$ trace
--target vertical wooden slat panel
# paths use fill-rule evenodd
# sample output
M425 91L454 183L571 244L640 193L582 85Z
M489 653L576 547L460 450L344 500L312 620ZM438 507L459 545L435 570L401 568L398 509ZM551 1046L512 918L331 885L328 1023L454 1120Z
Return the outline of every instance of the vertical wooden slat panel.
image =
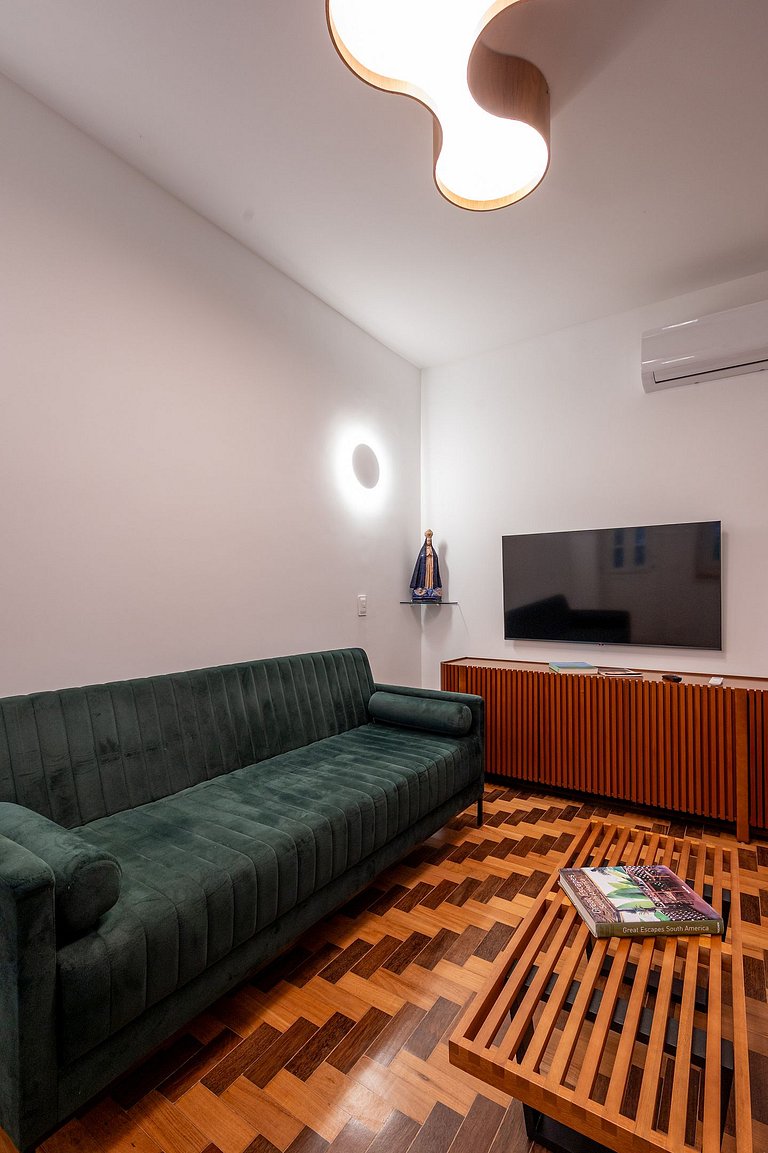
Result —
M480 694L486 700L486 766L489 774L604 796L639 804L736 822L738 837L747 840L750 826L768 828L768 787L765 779L768 768L768 691L701 684L668 684L649 678L637 679L579 675L505 665L444 662L441 683L446 689Z
M632 800L647 804L646 775L646 753L645 710L642 706L642 685L639 685L640 692L634 694L630 704L631 711L634 716L634 743L633 756L634 764L633 769L634 789Z
M766 772L768 768L768 759L766 755L766 736L768 732L765 722L768 715L768 694L749 690L737 690L735 703L737 739L736 760L737 835L742 839L748 839L750 823L760 828L768 828L768 809L766 805Z
M695 800L697 793L697 772L695 758L694 727L693 721L694 707L694 685L686 685L684 689L685 695L685 708L686 766L689 800L689 806L688 811L693 812L695 807Z
M702 753L701 730L701 699L702 695L700 686L694 686L692 697L692 716L693 754L695 781L695 790L693 812L699 813L705 810L706 804L706 767Z
M731 819L729 802L728 769L725 753L725 736L728 720L728 702L729 690L717 694L716 698L717 710L717 722L715 739L716 745L715 757L718 771L718 783L721 811L726 814L726 819Z
M676 808L685 809L684 798L684 776L681 770L678 734L678 718L679 692L672 691L675 686L669 685L663 685L662 690L665 700L665 713L664 722L666 734L666 746L671 779L674 783L674 790L673 794L677 799Z

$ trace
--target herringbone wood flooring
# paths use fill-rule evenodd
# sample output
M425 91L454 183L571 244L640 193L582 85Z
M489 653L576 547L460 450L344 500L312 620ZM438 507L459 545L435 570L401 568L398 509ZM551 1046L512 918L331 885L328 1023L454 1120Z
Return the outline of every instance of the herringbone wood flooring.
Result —
M287 954L222 1000L45 1142L40 1153L407 1153L522 1153L529 1148L519 1104L449 1065L446 1039L463 1006L483 982L490 967L578 827L595 814L668 832L667 821L491 786L486 791L485 827L475 828L474 809L457 818L332 918L311 931ZM768 845L761 841L739 851L742 877L755 1143L758 1153L768 1153ZM702 827L673 825L671 831L702 836ZM704 837L728 837L709 830Z

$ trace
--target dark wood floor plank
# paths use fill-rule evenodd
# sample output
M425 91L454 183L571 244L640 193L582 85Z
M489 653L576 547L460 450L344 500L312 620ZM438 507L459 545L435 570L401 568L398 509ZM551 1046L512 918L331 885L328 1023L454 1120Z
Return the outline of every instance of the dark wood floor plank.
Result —
M343 950L333 942L325 942L319 949L293 971L287 974L285 979L295 986L301 988L319 972L324 968Z
M496 858L500 860L505 860L517 843L517 838L504 837L489 853L489 858Z
M552 823L561 818L561 809L554 805L549 807L543 815L542 820L548 823Z
M472 894L481 884L479 878L467 877L461 882L447 899L447 903L460 908Z
M741 911L742 919L745 923L757 925L761 924L760 905L759 898L752 894L741 891Z
M371 1144L375 1136L375 1132L356 1119L352 1117L328 1147L329 1153L365 1153Z
M272 1145L272 1141L269 1141L259 1133L243 1151L241 1153L281 1153L278 1149L277 1145Z
M386 891L372 903L368 910L369 913L380 916L385 913L396 904L404 896L407 891L406 887L400 884L396 884Z
M504 1107L488 1099L479 1093L462 1123L450 1148L450 1153L487 1153L500 1127L505 1115Z
M507 1108L499 1128L489 1149L489 1153L528 1153L530 1143L527 1137L522 1106L518 1101L513 1100Z
M750 1075L752 1091L752 1101L753 1117L763 1125L768 1125L768 1055L760 1052L750 1051Z
M462 1007L443 997L439 997L433 1006L427 1013L423 1020L408 1039L403 1048L423 1060L427 1060L432 1051L455 1020Z
M181 1065L162 1082L158 1086L158 1091L171 1101L176 1101L192 1086L203 1079L206 1074L221 1062L225 1056L242 1043L242 1039L230 1029L225 1028L186 1062Z
M461 1114L451 1109L442 1103L437 1103L431 1112L410 1146L409 1153L446 1153L450 1146L463 1119Z
M217 1095L223 1093L253 1062L257 1057L266 1051L281 1038L280 1032L272 1026L264 1022L252 1033L201 1078L203 1085Z
M374 1006L365 1014L332 1051L328 1058L328 1063L343 1073L349 1072L387 1025L391 1023L392 1017Z
M285 1153L325 1153L328 1147L329 1143L310 1128L305 1127L288 1147Z
M418 1122L397 1110L393 1110L389 1117L368 1149L368 1153L406 1153L420 1127Z
M494 961L500 952L508 943L514 933L514 927L501 922L496 922L488 932L475 950L474 955L485 961Z
M286 1065L286 1070L304 1082L318 1066L332 1051L354 1026L355 1022L344 1014L336 1012L329 1019L291 1059Z
M262 1135L258 1135L246 1148L242 1153L281 1153L276 1147Z
M384 969L396 974L402 973L421 951L431 938L415 930L403 943L381 966Z
M300 1016L273 1046L255 1058L245 1071L245 1075L251 1083L263 1089L268 1083L309 1040L318 1030L318 1025Z
M476 845L470 855L470 859L479 861L483 861L491 852L495 847L498 842L488 839L484 839L480 844Z
M477 847L477 844L469 840L467 840L455 848L450 855L449 860L455 864L460 864L472 854L473 854Z
M503 877L493 874L488 876L474 892L471 899L480 903L487 903L497 892L501 887L504 881Z
M420 902L423 907L434 910L444 901L447 900L457 887L457 883L451 880L445 879L435 886L432 891Z
M539 893L546 883L549 875L546 871L535 869L520 889L521 894L528 897L535 898Z
M528 875L512 872L506 878L494 894L497 898L510 901L513 899L526 883Z
M432 886L424 882L419 882L406 892L406 893L397 903L395 907L404 912L409 912L415 908L432 890Z
M767 982L765 962L762 958L758 959L746 953L743 958L743 962L746 996L765 1003L766 999L766 989Z
M536 839L527 835L522 837L510 851L512 855L523 858L527 857L536 844Z
M462 967L487 935L486 930L476 925L469 925L462 933L445 955L445 960Z
M352 973L365 979L369 979L376 971L403 943L402 939L387 934L380 939L375 946L362 957L351 969Z
M319 978L331 983L336 983L341 977L358 963L373 947L371 942L359 938L354 941L317 974Z
M425 1010L413 1004L406 1002L370 1046L367 1051L367 1056L382 1065L388 1065L404 1046L426 1015Z
M436 965L445 955L458 939L459 935L453 931L445 928L440 930L418 955L415 960L415 964L432 971Z

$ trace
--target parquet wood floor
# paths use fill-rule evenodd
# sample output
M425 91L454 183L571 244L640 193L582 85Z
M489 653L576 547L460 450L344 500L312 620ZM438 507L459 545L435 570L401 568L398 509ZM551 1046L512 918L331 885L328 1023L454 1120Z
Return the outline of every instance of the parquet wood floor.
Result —
M728 835L645 816L492 786L486 789L484 828L475 828L473 811L462 814L333 917L308 933L284 956L223 999L43 1143L41 1153L532 1153L519 1104L449 1065L446 1038L462 1008L478 988L578 827L595 814L662 831L731 840ZM768 843L758 842L740 849L755 1149L768 1153ZM13 1148L0 1132L0 1152L9 1153Z

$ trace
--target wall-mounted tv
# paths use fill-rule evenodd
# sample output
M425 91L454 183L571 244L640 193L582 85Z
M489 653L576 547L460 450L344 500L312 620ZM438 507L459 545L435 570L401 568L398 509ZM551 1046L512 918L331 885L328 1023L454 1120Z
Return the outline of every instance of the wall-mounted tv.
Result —
M528 534L502 537L504 638L581 643L675 647L715 650L722 649L721 566L721 522L701 522Z

